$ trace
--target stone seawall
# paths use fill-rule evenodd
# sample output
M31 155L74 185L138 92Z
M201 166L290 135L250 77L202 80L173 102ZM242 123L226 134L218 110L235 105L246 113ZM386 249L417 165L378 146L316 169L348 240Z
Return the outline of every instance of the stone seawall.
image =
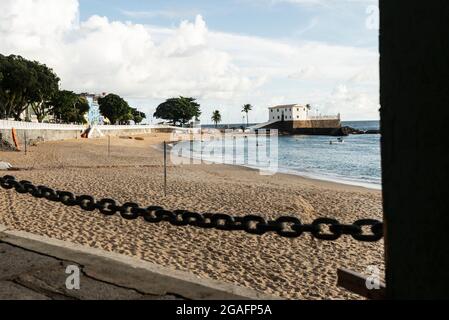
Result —
M334 119L336 120L315 120L293 121L281 121L270 124L261 129L278 129L280 134L292 134L315 135L320 135L341 136L346 135L342 130L340 120Z
M291 125L293 129L301 129L310 128L308 129L314 128L318 129L319 128L329 128L333 129L342 127L341 126L341 124L340 120L334 119L336 120L312 120L294 121Z

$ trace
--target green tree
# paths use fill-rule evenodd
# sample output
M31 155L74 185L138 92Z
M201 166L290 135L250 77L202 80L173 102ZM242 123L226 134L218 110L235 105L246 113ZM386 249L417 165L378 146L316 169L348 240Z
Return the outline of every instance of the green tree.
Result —
M0 82L0 107L1 117L4 118L14 117L16 120L20 120L21 115L28 105L39 100L39 83L37 62L31 62L20 56L11 55L7 56L0 55L0 72L2 75Z
M220 112L217 110L215 110L212 115L211 120L215 123L215 127L217 127L217 124L221 122L222 119L221 116Z
M51 109L50 100L58 93L59 89L59 82L60 80L52 70L46 66L36 62L27 62L30 69L35 75L35 83L33 83L32 90L30 95L31 99L28 101L38 120L38 122L42 122L46 116L50 113Z
M131 108L132 119L136 125L137 124L141 123L145 118L146 120L146 114L137 110L136 108Z
M253 110L252 109L252 108L251 104L245 104L242 109L242 112L246 113L247 125L248 127L249 125L249 120L248 115L249 111Z
M57 92L54 96L50 103L52 107L51 112L59 122L66 123L86 123L85 115L89 110L89 106L88 102L86 98L78 95L71 91L62 90Z
M154 117L171 121L175 125L183 125L187 123L194 118L197 120L201 114L200 110L200 106L194 98L185 97L181 97L177 98L172 98L168 99L157 107Z
M3 77L2 64L2 55L0 55L0 119L4 117L5 115L4 107L6 103L6 96L4 91L2 88L2 83L4 76Z
M132 119L132 115L130 113L131 109L128 104L124 99L117 95L113 94L108 94L107 96L98 99L99 106L100 112L104 117L108 118L111 124L117 124L127 122Z

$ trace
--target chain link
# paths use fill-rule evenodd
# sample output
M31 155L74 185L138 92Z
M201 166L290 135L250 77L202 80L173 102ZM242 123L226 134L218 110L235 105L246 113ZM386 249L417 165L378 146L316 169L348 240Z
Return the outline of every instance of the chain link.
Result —
M44 198L50 201L59 202L67 206L77 206L86 211L98 210L107 217L119 213L121 217L127 220L134 220L141 217L148 223L158 223L165 221L175 226L192 226L205 229L212 228L227 231L244 231L251 234L260 235L270 232L274 232L284 238L298 238L307 232L317 239L329 241L334 241L345 235L349 235L356 240L364 242L375 242L383 239L383 223L373 219L364 219L356 221L352 224L341 224L338 220L327 218L320 218L315 220L310 224L303 224L297 217L285 216L272 220L268 220L258 215L249 215L241 217L224 214L218 214L206 213L202 214L185 210L168 211L158 206L151 206L143 209L136 203L129 202L119 206L114 199L104 199L96 201L94 197L87 195L75 196L72 192L59 191L43 186L35 186L29 181L18 181L12 176L2 176L0 180L0 187L9 190L13 189L20 194L29 194L37 198Z

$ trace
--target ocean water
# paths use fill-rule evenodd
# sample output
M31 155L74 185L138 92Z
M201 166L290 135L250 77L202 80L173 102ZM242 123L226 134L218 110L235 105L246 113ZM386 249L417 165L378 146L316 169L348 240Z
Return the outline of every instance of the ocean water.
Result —
M278 137L277 145L276 164L276 171L318 179L331 181L377 189L381 189L380 135L352 135L343 138L343 143L338 143L336 137L322 136L310 136L298 135ZM247 159L253 157L259 147L255 148L256 143L253 136L249 138L235 141L227 139L208 142L206 147L200 141L189 146L194 158L220 163L240 164L255 168L263 168L268 166L268 161L273 161L257 155L257 161L251 161ZM358 121L356 122L346 122L342 124L363 130L379 129L379 121ZM226 149L229 156L229 150L235 150L231 156L234 160L226 161L224 155ZM265 143L270 143L259 138L258 145L263 147ZM267 147L268 153L272 150Z
M380 190L381 182L380 135L351 135L344 138L344 142L330 144L330 141L335 141L335 138L320 136L285 136L279 138L279 171L307 176L313 178L326 180L355 185L364 186Z

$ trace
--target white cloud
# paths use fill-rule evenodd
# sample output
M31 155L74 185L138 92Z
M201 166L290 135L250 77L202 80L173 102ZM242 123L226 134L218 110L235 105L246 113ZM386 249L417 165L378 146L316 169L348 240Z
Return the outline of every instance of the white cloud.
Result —
M203 120L208 122L213 109L227 109L224 121L236 121L240 118L240 108L243 103L251 103L256 107L252 115L253 121L266 121L266 107L278 101L304 103L316 101L323 105L348 108L348 100L355 101L355 111L376 110L376 98L378 85L376 81L377 52L361 48L330 45L318 42L289 42L211 31L202 17L198 14L193 22L183 21L177 28L164 28L127 22L111 21L105 17L95 15L79 23L78 0L1 0L0 5L0 54L20 54L27 58L41 61L52 67L62 79L61 87L79 92L115 92L146 108L150 112L162 100L170 96L189 95L200 98L203 106ZM345 98L328 94L338 83L347 83L352 93ZM326 104L322 99L332 101ZM350 112L356 117L361 115ZM339 105L338 101L347 102Z
M158 17L170 19L180 18L188 16L194 16L199 13L197 12L199 11L187 10L163 10L141 11L137 11L121 10L121 13L126 16L132 18L154 18Z
M325 97L319 105L320 109L329 114L334 114L341 113L343 119L350 119L373 120L378 119L379 102L377 96L360 90L358 90L345 84L338 84L333 90L331 94Z

